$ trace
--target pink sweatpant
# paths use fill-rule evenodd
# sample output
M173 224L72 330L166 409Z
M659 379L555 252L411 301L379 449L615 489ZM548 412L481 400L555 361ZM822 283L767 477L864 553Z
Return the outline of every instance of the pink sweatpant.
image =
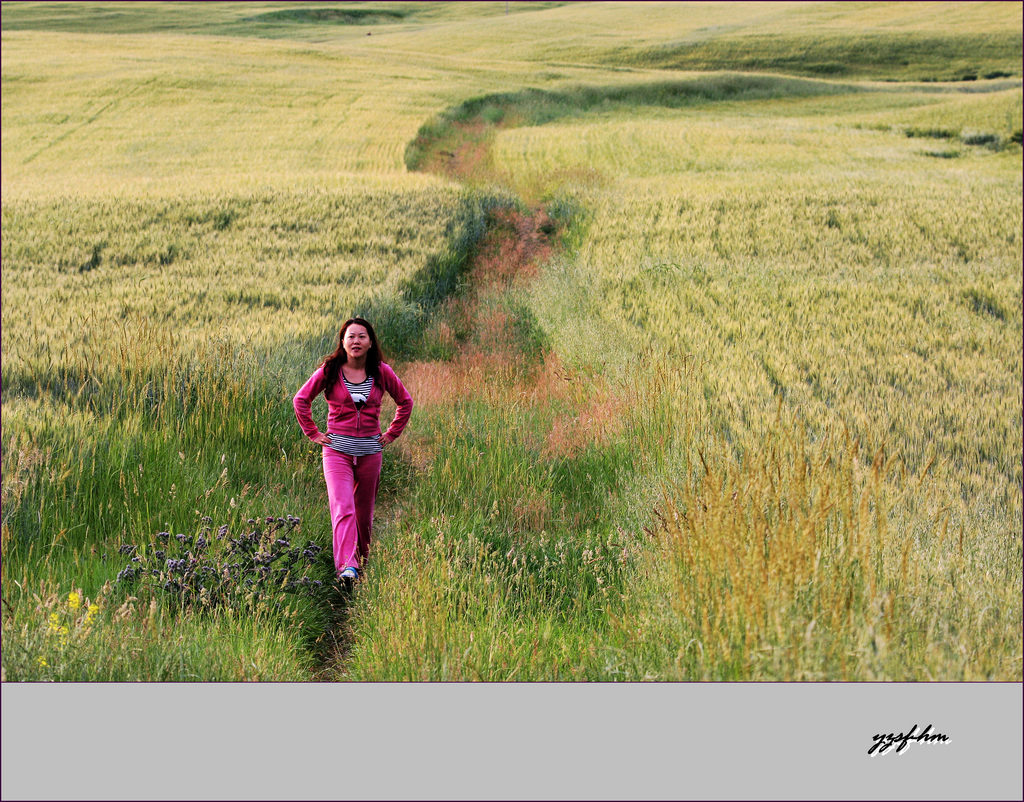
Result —
M333 529L333 551L336 570L340 571L347 567L361 568L368 556L375 502L383 456L379 453L356 458L336 451L326 445L323 449L323 465Z

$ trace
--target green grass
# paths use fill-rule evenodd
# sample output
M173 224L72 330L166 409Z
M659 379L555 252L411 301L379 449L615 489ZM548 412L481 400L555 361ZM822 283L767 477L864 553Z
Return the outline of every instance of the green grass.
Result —
M3 623L5 681L109 681L113 682L252 681L306 681L314 668L313 651L299 647L291 630L303 628L305 623L289 613L284 616L271 614L263 606L230 608L216 618L201 611L181 612L154 599L147 602L134 597L118 598L115 593L101 591L93 600L76 591L66 594L31 594Z
M915 81L971 81L1020 75L1021 38L1012 32L976 34L956 32L944 35L900 32L863 34L855 37L844 34L833 34L812 39L804 35L743 36L667 45L644 49L625 48L607 55L610 62L664 69L711 71L722 70L785 73L820 77Z
M620 412L626 435L574 446L552 436L552 420L571 421L589 392L583 387L571 388L569 403L517 401L508 395L507 377L497 374L476 383L470 394L486 397L491 391L507 399L499 405L466 398L451 406L432 407L418 418L418 439L444 444L429 467L418 469L406 487L400 516L377 554L349 622L352 650L337 672L338 678L386 680L540 680L609 679L606 665L614 632L611 614L620 609L622 593L635 576L638 547L635 534L646 516L630 502L656 459L655 444L664 433L656 417L658 406Z
M38 587L40 595L53 595L73 583L91 597L112 581L128 560L118 555L119 546L147 541L159 530L192 532L206 515L237 533L247 519L291 515L302 517L308 538L330 530L325 509L306 488L322 483L315 452L297 432L289 397L332 344L340 304L348 304L346 315L372 311L390 348L416 350L424 315L437 300L418 295L424 286L452 286L482 225L481 201L442 191L415 200L403 194L232 198L197 204L188 201L13 203L4 208L5 277L3 374L5 599L15 610L15 623L35 617L33 596L14 587ZM301 653L322 632L328 618L321 604L300 602L303 627L287 623L285 644L304 667L312 661ZM142 666L118 669L109 677L170 678L155 655ZM356 213L378 220L366 243L346 231ZM156 639L144 647L145 654L180 652L179 642ZM81 262L73 249L77 239L104 245ZM211 650L214 677L235 670ZM301 669L289 664L284 675L260 669L263 678L297 678ZM381 266L375 293L367 286L375 259ZM347 259L360 278L352 282L340 268ZM114 585L113 605L132 592ZM248 275L246 283L220 281L226 275ZM247 268L256 262L268 265L264 277ZM336 267L332 275L316 265L328 260ZM180 678L205 673L204 662ZM418 222L406 213L415 208L426 215ZM215 616L201 626L220 627Z
M424 124L406 149L405 162L410 171L420 169L431 158L437 158L439 148L450 148L462 129L482 127L489 132L496 128L539 126L567 118L601 115L631 114L638 108L678 109L729 100L745 103L758 100L842 94L857 91L856 87L788 78L722 74L702 78L668 82L661 81L598 87L592 86L575 86L556 91L535 89L491 94L466 100Z

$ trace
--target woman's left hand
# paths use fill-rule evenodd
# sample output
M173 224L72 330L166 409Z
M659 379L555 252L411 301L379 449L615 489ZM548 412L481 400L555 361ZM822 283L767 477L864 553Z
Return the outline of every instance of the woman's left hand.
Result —
M381 445L385 447L389 445L393 440L393 438L385 434L380 436Z

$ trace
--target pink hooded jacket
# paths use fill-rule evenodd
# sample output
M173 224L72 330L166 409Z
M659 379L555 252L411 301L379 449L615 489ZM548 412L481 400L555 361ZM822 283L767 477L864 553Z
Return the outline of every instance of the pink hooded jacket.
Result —
M381 362L379 375L374 378L373 388L366 402L361 409L357 409L340 376L326 397L328 408L327 431L331 433L360 437L380 436L379 415L383 392L387 391L397 404L396 414L385 434L393 439L398 437L408 422L413 406L413 399L389 365ZM312 440L321 434L311 416L311 405L314 398L324 390L325 382L324 369L320 366L294 396L293 404L299 424L306 436Z

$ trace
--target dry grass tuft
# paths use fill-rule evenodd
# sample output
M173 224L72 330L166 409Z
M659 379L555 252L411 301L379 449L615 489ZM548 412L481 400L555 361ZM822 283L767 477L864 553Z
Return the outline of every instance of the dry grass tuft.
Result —
M604 445L623 432L629 407L628 402L624 397L614 395L604 382L592 385L591 395L576 415L562 415L555 418L547 436L543 453L547 457L574 457L589 445Z

